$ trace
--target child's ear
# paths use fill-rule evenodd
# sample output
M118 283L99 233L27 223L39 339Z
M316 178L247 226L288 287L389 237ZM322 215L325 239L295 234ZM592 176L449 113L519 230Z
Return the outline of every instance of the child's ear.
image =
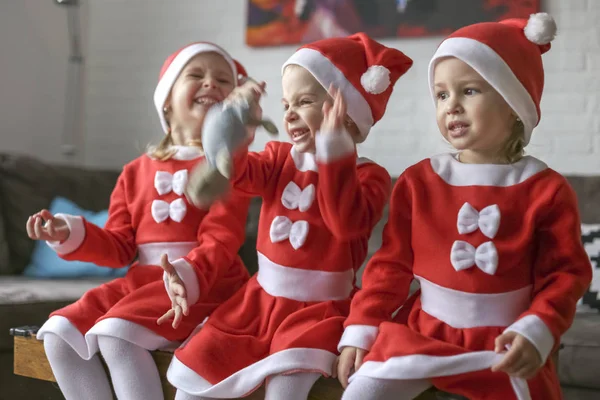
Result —
M170 117L172 109L171 106L170 102L170 98L168 98L165 102L162 109L163 115L168 125L170 126Z
M355 143L360 143L364 141L364 139L362 136L358 127L354 122L349 116L346 116L344 124L348 132L352 138Z
M171 94L169 94L167 98L165 100L163 107L163 112L165 116L170 112L171 108Z

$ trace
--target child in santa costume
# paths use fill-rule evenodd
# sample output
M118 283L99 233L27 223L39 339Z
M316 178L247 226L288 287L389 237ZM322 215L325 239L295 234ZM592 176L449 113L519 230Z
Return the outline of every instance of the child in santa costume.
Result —
M266 399L306 400L313 383L322 375L330 375L354 289L355 273L366 257L369 235L381 216L391 190L391 179L386 170L371 161L357 157L355 144L365 140L370 129L383 115L395 82L412 66L412 61L398 50L388 48L361 33L349 37L322 40L302 47L284 63L282 70L284 125L293 143L269 142L263 152L249 154L246 148L235 156L233 186L239 192L263 198L257 242L259 271L244 287L213 313L201 331L178 349L167 373L168 380L178 389L176 399L236 398L248 395L267 379Z
M575 194L564 177L536 158L522 154L540 117L540 103L544 78L541 54L548 50L557 28L552 18L542 12L529 18L475 24L458 30L441 43L429 66L429 81L441 134L458 152L434 156L407 169L398 180L391 197L389 220L383 234L383 245L366 267L362 288L353 299L341 342L338 374L345 387L350 369L356 369L342 399L411 399L431 386L472 399L561 399L560 387L550 354L557 349L561 336L572 322L577 302L591 281L591 267L580 238L580 222ZM406 301L412 279L420 281L420 293ZM392 313L403 305L393 322Z
M26 225L31 239L44 240L64 259L87 261L113 268L123 268L137 258L125 276L91 290L75 303L53 313L36 335L43 340L46 353L60 388L67 399L112 399L111 388L97 352L101 353L108 366L115 391L119 399L135 400L164 399L159 374L149 351L179 344L221 303L227 299L246 282L249 276L237 253L244 240L248 201L245 197L231 198L216 204L208 211L191 206L183 195L189 172L203 157L201 146L201 129L204 115L210 107L228 96L246 72L225 50L214 44L197 42L180 49L165 61L154 96L154 102L166 135L160 144L124 167L111 197L108 220L103 230L78 216L50 214L46 209L30 217ZM174 289L182 278L186 282L185 291L177 290L167 295L162 270L168 270ZM172 307L176 310L174 324L157 325L157 318ZM181 313L190 315L180 323Z

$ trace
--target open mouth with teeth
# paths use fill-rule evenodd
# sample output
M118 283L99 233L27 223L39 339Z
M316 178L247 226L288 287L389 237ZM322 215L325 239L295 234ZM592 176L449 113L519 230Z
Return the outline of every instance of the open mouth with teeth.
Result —
M469 128L469 124L459 121L454 121L450 123L449 123L447 128L448 128L449 133L452 138L457 138L463 136L467 131L468 126Z
M194 103L196 104L212 106L220 101L214 97L210 96L201 96L194 99Z
M298 128L296 129L292 129L290 132L291 139L295 142L300 141L307 137L307 135L310 135L310 129L306 128Z

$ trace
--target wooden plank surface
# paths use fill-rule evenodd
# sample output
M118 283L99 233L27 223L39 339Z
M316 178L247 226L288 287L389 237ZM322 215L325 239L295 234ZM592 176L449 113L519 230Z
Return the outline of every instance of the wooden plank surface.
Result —
M46 357L42 341L32 338L14 336L14 373L18 375L49 381L55 381L51 368ZM309 396L309 400L338 400L341 398L342 390L341 386L336 379L331 379L321 378L314 386ZM161 376L161 382L166 399L173 400L175 395L175 390L168 382L166 378L166 372L170 363L173 354L169 352L157 351L153 351L152 354ZM260 388L249 396L244 398L244 400L264 400L264 389ZM417 400L432 400L436 399L434 391L430 390L418 397Z
M14 373L18 375L49 381L56 382L45 354L42 342L35 339L16 336L14 338Z

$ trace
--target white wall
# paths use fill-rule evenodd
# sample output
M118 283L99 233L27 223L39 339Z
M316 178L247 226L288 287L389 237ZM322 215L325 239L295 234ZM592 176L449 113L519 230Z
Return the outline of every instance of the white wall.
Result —
M218 42L242 61L253 76L267 81L269 94L264 103L265 112L278 123L282 117L279 67L297 46L255 49L244 45L246 0L87 0L88 13L84 127L85 139L81 152L85 165L117 168L138 155L149 141L159 140L162 134L152 102L152 95L160 67L165 57L176 48L193 40L206 40ZM542 104L542 120L527 150L563 173L599 174L600 168L600 31L595 22L600 19L600 1L594 0L542 0L544 10L553 14L559 24L559 34L551 51L545 55L547 83ZM59 62L66 57L66 36L49 44L57 28L64 27L64 13L48 0L20 0L1 3L0 12L0 43L7 44L20 61L0 57L3 72L5 63L17 77L0 76L1 89L8 83L13 93L22 86L30 88L19 102L1 93L0 116L13 128L23 126L19 131L28 133L10 142L13 149L21 149L26 144L36 142L35 153L60 157L60 149L50 137L61 130L62 97L58 95L65 81L61 74L67 68ZM385 117L372 131L369 139L360 149L362 155L372 158L387 167L393 175L398 175L407 166L427 156L447 149L436 128L426 81L427 64L441 38L429 38L384 40L385 44L397 47L415 60L414 66L397 84ZM41 47L46 57L53 56L51 66L42 69L35 50ZM7 6L21 19L4 18ZM257 139L256 149L263 147L266 134ZM34 39L39 43L28 49L19 49ZM34 10L34 3L44 3L44 11ZM16 31L20 39L12 41ZM34 24L27 29L21 25Z
M10 1L0 1L0 112L1 134L0 151L31 154L49 161L72 162L82 162L80 157L65 157L62 152L61 144L65 135L64 119L69 47L67 28L67 14L65 9L54 4L52 0L26 0ZM81 147L82 142L75 143Z

